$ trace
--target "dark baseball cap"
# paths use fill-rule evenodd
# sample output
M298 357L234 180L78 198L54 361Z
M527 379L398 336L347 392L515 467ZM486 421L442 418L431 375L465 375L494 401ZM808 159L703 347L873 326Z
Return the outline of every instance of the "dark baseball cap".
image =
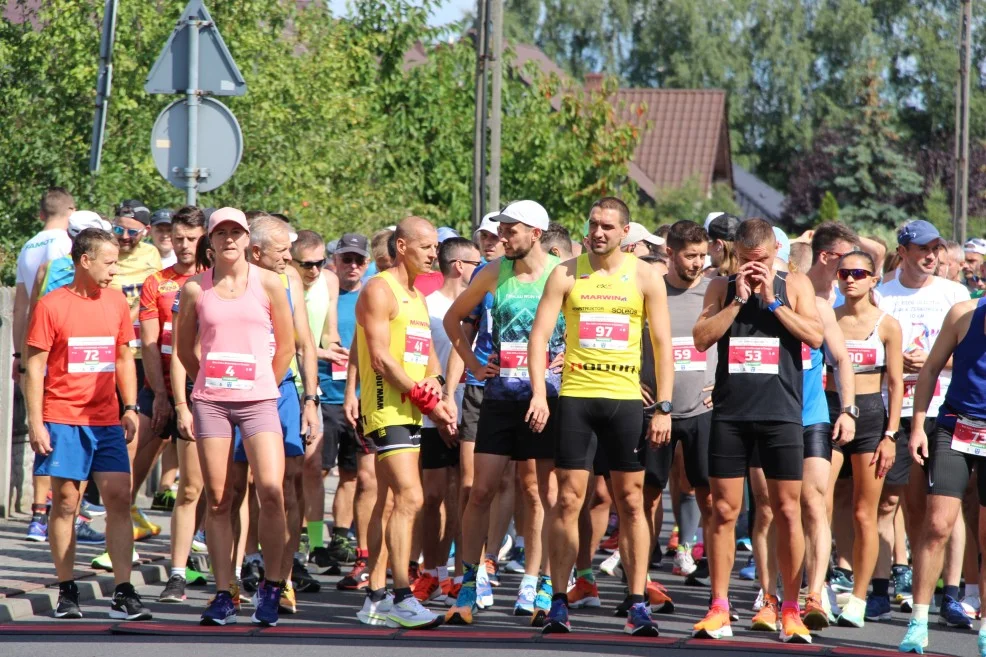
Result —
M172 222L173 214L171 210L167 208L157 210L151 215L150 224L152 226L163 224L171 224Z
M369 244L367 237L361 234L355 233L346 233L338 240L338 244L334 254L354 253L366 257L370 257Z
M726 241L735 241L736 235L741 223L739 219L733 215L727 213L723 213L713 219L709 224L708 229L708 233L711 240L720 239Z
M917 220L907 224L901 228L897 235L897 239L898 245L905 246L913 243L922 246L941 239L938 229L932 224L923 220Z
M147 226L151 222L151 212L141 201L134 199L129 199L121 202L118 207L116 213L116 217L125 218L133 218Z

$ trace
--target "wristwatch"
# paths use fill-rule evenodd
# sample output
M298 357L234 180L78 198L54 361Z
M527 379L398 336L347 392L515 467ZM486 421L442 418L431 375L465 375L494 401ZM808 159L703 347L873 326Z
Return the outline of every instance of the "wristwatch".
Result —
M891 441L895 443L897 442L898 432L890 431L889 430L884 432L883 436L890 439Z
M304 403L308 403L306 402L311 401L313 402L317 405L319 405L320 400L318 396L316 395L304 395L303 402Z
M124 413L128 411L130 411L139 412L139 408L138 405L132 404L134 405L124 405L123 410L124 408Z
M665 400L657 403L655 410L665 415L671 414L673 408L672 402Z
M732 301L732 303L736 304L741 306L746 304L748 300L747 298L743 298L737 295L735 295Z
M785 305L781 299L776 299L771 303L769 304L767 308L771 313L775 313L779 308Z
M852 405L841 408L841 412L848 415L854 419L854 420L859 418L859 409L856 405Z
M438 382L440 386L444 388L446 381L445 377L441 374L438 374L433 376Z

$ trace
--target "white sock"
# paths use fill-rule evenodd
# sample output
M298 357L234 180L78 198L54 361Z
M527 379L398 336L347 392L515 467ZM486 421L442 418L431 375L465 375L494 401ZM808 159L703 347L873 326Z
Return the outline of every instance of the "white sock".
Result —
M522 589L525 585L529 585L536 588L538 581L538 577L535 575L529 575L525 574L522 579L520 586Z
M242 566L238 565L234 567L234 577L237 581L240 579L241 575L241 567Z
M439 580L441 582L449 579L449 572L447 566L441 566L437 568L437 577Z
M182 568L173 567L171 570L171 575L172 577L176 575L180 576L183 580L186 579L186 568L182 567Z
M980 596L978 584L966 584L965 589L965 597Z
M911 619L926 625L928 621L928 618L930 605L926 604L913 604Z

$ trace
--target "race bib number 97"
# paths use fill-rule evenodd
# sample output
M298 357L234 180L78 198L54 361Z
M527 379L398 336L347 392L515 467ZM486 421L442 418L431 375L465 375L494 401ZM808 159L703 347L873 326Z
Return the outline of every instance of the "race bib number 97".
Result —
M69 337L68 342L68 363L67 372L75 374L90 373L115 372L115 354L114 339L110 337Z
M250 390L254 387L256 372L256 364L254 355L222 352L211 352L206 356L205 369L205 387L210 388L245 390Z
M779 374L779 338L730 338L728 353L728 371L732 374Z
M581 313L579 324L579 343L582 348L610 350L626 350L628 346L630 320L629 316L606 313Z

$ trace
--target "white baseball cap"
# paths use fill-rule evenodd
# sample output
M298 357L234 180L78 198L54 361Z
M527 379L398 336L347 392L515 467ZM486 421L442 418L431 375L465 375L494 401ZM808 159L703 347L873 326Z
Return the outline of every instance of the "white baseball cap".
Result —
M646 242L658 246L664 245L666 240L651 233L641 224L636 222L629 222L629 230L626 236L621 243L621 247L627 247L642 242Z
M986 240L974 238L967 241L964 246L964 251L976 253L982 255L986 255Z
M108 232L112 228L110 223L100 218L98 214L92 211L84 210L77 210L72 213L69 218L68 235L73 238L87 228L99 228Z
M495 216L495 219L501 223L521 223L530 227L540 229L543 231L547 230L550 220L547 211L540 204L535 201L529 200L520 200L512 203L506 206L500 213Z
M493 219L500 214L497 210L489 213L484 216L478 229L477 232L484 231L488 232L494 235L498 235L499 222Z

